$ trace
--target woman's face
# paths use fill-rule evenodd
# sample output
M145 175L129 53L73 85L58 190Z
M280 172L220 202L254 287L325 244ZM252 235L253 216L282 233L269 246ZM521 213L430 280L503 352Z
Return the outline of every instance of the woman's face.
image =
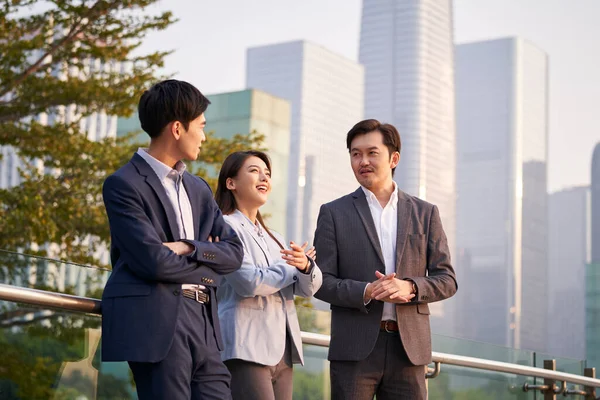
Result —
M249 156L246 160L238 172L236 177L227 179L227 188L232 191L239 207L259 207L265 204L271 191L271 173L264 161L255 156Z

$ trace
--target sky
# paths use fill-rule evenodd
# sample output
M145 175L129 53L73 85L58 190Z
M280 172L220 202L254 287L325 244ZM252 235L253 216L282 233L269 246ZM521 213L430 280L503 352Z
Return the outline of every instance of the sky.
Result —
M550 71L549 135L548 158L548 189L552 192L568 187L589 184L591 158L594 146L600 139L600 26L600 0L454 0L454 35L456 44L509 36L525 38L549 54ZM301 39L309 40L353 60L357 60L360 30L361 0L209 0L162 0L150 7L149 12L172 11L179 21L164 31L148 35L141 51L174 50L173 54L167 58L164 72L177 78L191 82L206 94L241 90L245 88L245 54L248 47Z

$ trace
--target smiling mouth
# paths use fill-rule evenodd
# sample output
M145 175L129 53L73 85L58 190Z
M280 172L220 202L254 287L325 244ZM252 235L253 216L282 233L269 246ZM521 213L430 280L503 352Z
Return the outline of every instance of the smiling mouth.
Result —
M267 193L268 189L267 186L258 186L255 188L257 188L259 192L263 193Z

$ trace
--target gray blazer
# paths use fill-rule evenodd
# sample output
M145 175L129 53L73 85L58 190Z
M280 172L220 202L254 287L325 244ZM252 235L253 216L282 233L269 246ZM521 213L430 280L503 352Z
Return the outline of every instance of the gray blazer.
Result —
M362 297L367 283L375 280L375 270L385 274L384 261L372 216L363 190L359 187L357 191L322 206L319 214L315 236L315 245L323 275L323 284L315 297L331 304L332 313L331 338L328 360L363 360L371 353L378 337L383 310L383 302L373 300L365 307ZM441 224L438 207L400 191L399 190L398 207L396 266L397 278L413 280L417 287L417 295L413 302L395 306L400 336L409 359L415 366L431 363L431 338L428 303L442 300L453 296L457 289L455 274L451 264L447 240Z
M311 261L311 272L306 274L289 265L281 258L280 249L264 232L268 245L259 237L251 223L240 211L232 214L224 216L226 222L235 230L242 242L244 251L242 266L238 271L225 276L224 280L217 292L218 300L218 311L224 345L222 360L240 359L270 366L276 365L283 358L286 342L286 325L291 333L292 362L303 363L302 344L298 319L294 302L294 295L311 297L322 284L322 274L318 266ZM286 243L278 233L272 232L282 245L286 247Z

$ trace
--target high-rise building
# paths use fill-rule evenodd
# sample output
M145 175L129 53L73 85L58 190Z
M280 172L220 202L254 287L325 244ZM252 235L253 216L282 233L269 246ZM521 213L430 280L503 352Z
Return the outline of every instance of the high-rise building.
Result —
M502 39L458 45L456 49L457 137L457 247L470 255L470 267L477 274L461 275L462 290L456 295L459 300L474 288L487 295L479 300L488 306L484 311L463 301L457 311L465 314L478 329L461 332L461 336L511 347L545 351L548 292L547 229L547 190L548 92L548 56L530 42L517 38Z
M400 189L438 206L445 232L448 238L451 254L455 258L456 147L455 116L453 18L451 0L424 0L402 1L363 0L359 55L359 62L365 66L365 118L373 118L393 124L400 132L402 143L401 158L394 177ZM455 298L431 305L433 331L437 333L453 334Z
M585 301L586 337L586 357L589 366L600 368L600 335L597 334L600 330L600 143L596 145L593 153L591 167L591 183L590 187L591 197L591 261L586 270Z
M364 74L363 67L357 63L336 54L323 47L304 41L296 41L286 43L250 48L247 52L247 87L262 90L287 100L291 103L291 134L289 156L286 236L288 240L303 241L312 241L320 205L355 190L358 186L351 169L345 139L350 128L363 117L363 98Z
M383 1L379 0L363 0L359 60L365 67L365 118L372 118L391 123L398 128L402 141L401 159L394 178L402 190L439 206L444 228L452 248L454 244L455 218L455 144L454 53L452 11L452 0Z
M591 238L590 225L590 192L589 187L575 187L549 194L548 201L548 317L547 323L548 343L547 353L562 357L585 359L585 342L581 338L585 337L585 268L590 259L590 243Z
M272 162L272 189L268 203L261 207L261 213L268 216L266 220L268 227L284 235L286 231L287 200L288 188L288 166L290 147L290 133L291 107L288 101L259 90L250 89L241 91L208 95L211 104L205 114L207 121L207 131L214 131L216 137L231 139L236 134L247 134L254 131L265 136L264 146Z

